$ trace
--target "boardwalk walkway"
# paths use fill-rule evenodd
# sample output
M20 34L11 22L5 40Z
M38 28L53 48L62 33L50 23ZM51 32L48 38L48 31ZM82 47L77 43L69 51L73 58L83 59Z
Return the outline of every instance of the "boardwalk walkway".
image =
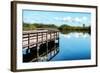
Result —
M25 47L30 48L34 46L38 43L44 43L44 42L57 39L59 36L59 32L58 31L44 30L40 30L36 31L24 31L23 34L23 48L27 48Z
M23 31L23 35L22 39L23 37L22 44L23 49L25 52L23 54L23 62L30 62L33 61L31 62L38 61L47 61L51 59L57 54L59 50L58 51L59 43L59 31L57 30L36 30L32 31Z

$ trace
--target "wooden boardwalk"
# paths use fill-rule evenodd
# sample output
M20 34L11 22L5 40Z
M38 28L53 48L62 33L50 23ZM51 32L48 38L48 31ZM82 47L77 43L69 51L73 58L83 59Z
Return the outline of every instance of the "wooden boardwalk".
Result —
M30 48L34 46L38 43L39 45L39 43L43 43L47 41L54 40L58 38L59 38L59 33L60 32L56 31L42 30L40 31L24 31L23 34L23 48Z
M51 59L57 54L59 50L57 49L59 45L59 31L57 30L36 30L32 31L23 31L23 35L22 39L23 38L22 43L23 51L25 49L29 50L26 52L31 55L30 56L26 54L26 55L27 56L23 55L24 57L22 58L26 61L24 62L29 61L33 61L31 62L36 61L41 61L46 60L47 61Z

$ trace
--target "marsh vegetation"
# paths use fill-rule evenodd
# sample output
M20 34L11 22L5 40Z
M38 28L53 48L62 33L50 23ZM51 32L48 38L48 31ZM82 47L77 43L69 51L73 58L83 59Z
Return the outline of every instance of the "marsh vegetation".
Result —
M83 26L71 26L67 24L62 24L61 26L57 26L54 24L49 24L35 23L31 23L33 24L27 23L23 23L23 29L24 31L31 30L35 30L39 28L50 28L59 30L61 33L66 34L72 32L81 32L85 33L86 32L90 34L91 34L91 26L85 26L85 24L80 24Z

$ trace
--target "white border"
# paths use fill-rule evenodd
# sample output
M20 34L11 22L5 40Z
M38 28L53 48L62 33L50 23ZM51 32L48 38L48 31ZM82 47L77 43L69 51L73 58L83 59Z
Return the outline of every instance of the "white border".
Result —
M61 6L52 6L46 5L48 6L44 5L36 5L32 4L34 5L22 4L17 4L17 69L28 69L43 68L47 68L58 67L62 67L67 66L65 67L71 66L75 66L90 65L95 65L96 61L95 63L96 55L95 57L96 49L95 51L96 47L96 44L95 46L96 40L96 36L93 36L97 34L94 32L96 32L95 28L96 30L96 24L95 26L96 22L96 18L95 20L96 16L96 12L94 8L87 8L69 7L65 6L67 7ZM37 10L42 10L57 11L67 11L76 12L74 11L79 12L90 12L91 14L91 60L81 60L69 61L65 61L49 62L39 62L27 63L23 63L22 60L22 9Z

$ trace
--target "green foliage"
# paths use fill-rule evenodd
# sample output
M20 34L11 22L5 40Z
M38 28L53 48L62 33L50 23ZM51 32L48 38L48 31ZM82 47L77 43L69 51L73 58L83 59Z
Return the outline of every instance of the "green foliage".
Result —
M23 23L23 30L35 30L37 28L58 28L56 25L52 24L48 24L36 23L31 24L27 23Z
M37 28L34 26L34 25L26 23L23 23L23 30L33 30Z
M89 32L90 34L91 30L91 26L86 27L84 23L83 26L70 26L66 24L63 24L60 26L59 27L54 24L49 24L35 23L31 24L27 23L23 23L23 30L34 30L38 28L53 28L54 30L54 28L59 30L60 32L64 32L65 33L71 31L73 31L82 32L80 31L85 32Z
M88 30L89 30L90 32L91 28L90 26L87 27L83 26L85 27L81 26L71 26L63 24L64 25L61 25L58 29L62 31L67 31L68 30L75 31L73 30L77 31Z
M61 25L58 29L62 31L70 29L70 26L66 24L62 24L64 25Z

